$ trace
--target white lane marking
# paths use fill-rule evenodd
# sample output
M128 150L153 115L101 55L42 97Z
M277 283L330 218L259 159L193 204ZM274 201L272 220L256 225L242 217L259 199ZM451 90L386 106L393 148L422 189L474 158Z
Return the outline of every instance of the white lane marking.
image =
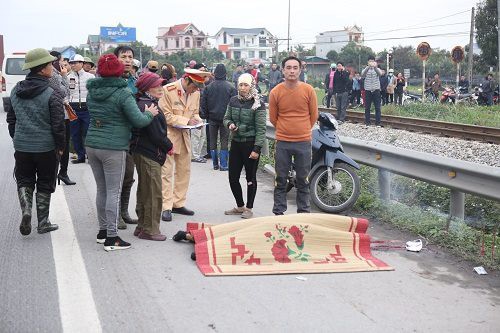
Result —
M52 232L51 237L54 259L55 263L59 298L59 307L62 325L64 332L102 332L102 329L93 296L87 273L75 233L68 206L63 189L58 185L52 197L50 213L51 221L59 225L59 230Z

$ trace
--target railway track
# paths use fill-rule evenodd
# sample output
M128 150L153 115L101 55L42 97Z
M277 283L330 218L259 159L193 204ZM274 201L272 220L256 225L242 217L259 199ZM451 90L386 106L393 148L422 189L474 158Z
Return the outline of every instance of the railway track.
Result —
M462 139L486 142L496 144L500 144L500 128L478 126L453 123L423 119L402 117L386 115L382 115L381 121L383 126L410 131L423 133L434 134L447 137L461 138ZM352 122L357 123L364 123L364 112L351 111L347 111L347 119ZM325 112L331 112L335 115L337 114L334 110L325 108L319 108L320 111Z

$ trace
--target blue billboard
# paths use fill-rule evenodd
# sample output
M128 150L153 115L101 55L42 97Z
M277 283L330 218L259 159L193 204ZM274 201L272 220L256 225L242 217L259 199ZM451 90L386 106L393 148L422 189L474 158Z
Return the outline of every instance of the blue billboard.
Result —
M100 27L100 37L105 38L117 43L128 42L132 42L136 41L136 28L119 26L115 27Z

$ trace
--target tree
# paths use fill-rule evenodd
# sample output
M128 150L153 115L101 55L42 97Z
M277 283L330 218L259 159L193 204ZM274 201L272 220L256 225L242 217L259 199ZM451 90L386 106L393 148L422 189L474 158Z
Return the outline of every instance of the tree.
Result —
M422 62L419 58L416 53L416 47L412 46L403 46L399 45L393 47L393 60L391 66L394 70L396 75L399 72L403 73L404 69L409 69L412 76L420 77L422 70Z
M475 19L476 39L481 51L481 58L483 59L484 63L490 66L497 66L498 62L498 28L497 21L498 23L497 0L484 0L478 3Z
M345 66L351 66L354 68L362 67L366 64L369 57L376 55L370 47L362 46L357 45L355 42L350 42L345 46L343 47L338 55L338 61L343 62Z
M328 52L326 56L328 60L330 60L332 62L337 61L339 56L337 51L333 50L332 50Z

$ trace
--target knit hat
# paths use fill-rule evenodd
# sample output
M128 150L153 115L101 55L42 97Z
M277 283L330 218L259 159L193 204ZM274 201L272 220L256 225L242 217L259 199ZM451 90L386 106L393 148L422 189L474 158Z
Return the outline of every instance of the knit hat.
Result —
M253 79L254 79L252 75L248 73L244 73L240 75L238 79L238 85L242 83L245 83L249 85L250 86L252 85Z
M32 50L31 50L26 54L25 59L25 64L24 64L22 69L25 70L30 69L37 66L49 63L57 59L53 56L49 54L49 52L45 49L41 48L37 48Z
M100 57L98 61L98 65L97 72L101 77L119 77L123 74L124 70L124 65L118 59L114 54L105 54Z
M158 75L155 73L150 72L146 72L139 76L139 77L135 85L137 85L136 86L140 92L146 92L151 88L153 88L167 84L167 80L163 79Z

